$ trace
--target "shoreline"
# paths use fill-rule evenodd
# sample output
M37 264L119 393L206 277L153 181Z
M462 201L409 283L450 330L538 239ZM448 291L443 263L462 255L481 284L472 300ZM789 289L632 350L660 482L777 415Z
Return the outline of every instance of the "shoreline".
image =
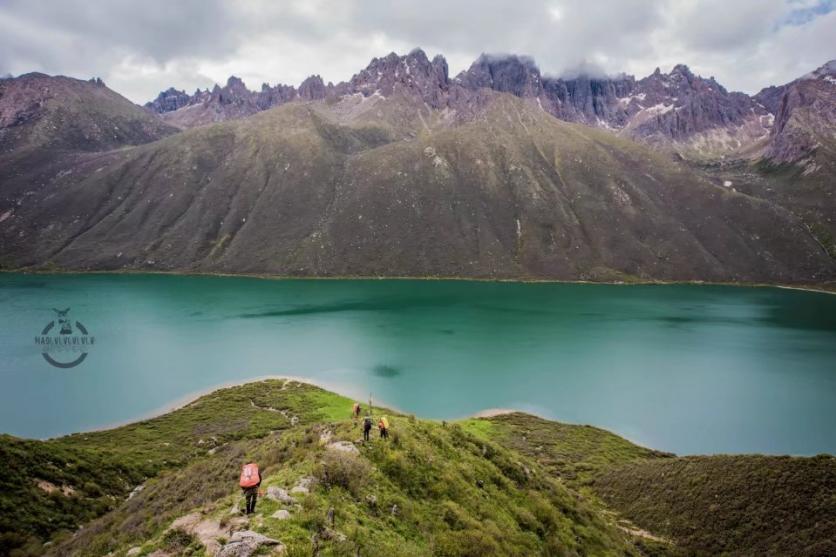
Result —
M821 285L777 283L691 280L664 280L658 279L615 281L601 281L577 279L558 279L531 277L492 277L438 276L381 275L300 276L294 275L276 275L264 273L236 273L189 271L173 271L145 269L99 270L33 269L0 269L0 274L88 276L92 275L159 276L169 276L207 278L239 278L281 281L336 281L340 280L347 281L446 281L490 283L603 285L614 286L671 286L682 285L705 286L722 286L744 288L770 288L836 295L836 281L825 282Z

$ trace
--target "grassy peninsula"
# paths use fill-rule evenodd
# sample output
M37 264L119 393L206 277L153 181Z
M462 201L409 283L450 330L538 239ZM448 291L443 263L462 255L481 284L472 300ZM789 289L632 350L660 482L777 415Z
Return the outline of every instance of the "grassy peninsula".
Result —
M0 436L0 555L90 555L137 556L286 554L291 555L450 555L652 555L751 554L816 555L832 553L836 529L836 460L831 456L808 458L750 456L678 457L638 446L599 428L557 423L519 413L447 423L425 420L374 407L374 415L388 415L393 430L390 439L362 443L361 428L349 417L352 400L314 386L290 380L267 380L215 391L165 415L110 430L77 434L45 441ZM251 458L260 464L264 480L256 513L248 518L240 515L242 503L237 479L241 464Z

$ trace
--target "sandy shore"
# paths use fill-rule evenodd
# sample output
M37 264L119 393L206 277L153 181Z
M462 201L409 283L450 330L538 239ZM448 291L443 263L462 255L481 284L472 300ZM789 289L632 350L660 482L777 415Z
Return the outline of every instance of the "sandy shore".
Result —
M488 408L490 409L485 409L468 416L474 418L488 418L521 412L522 413L531 413L520 410L508 408Z

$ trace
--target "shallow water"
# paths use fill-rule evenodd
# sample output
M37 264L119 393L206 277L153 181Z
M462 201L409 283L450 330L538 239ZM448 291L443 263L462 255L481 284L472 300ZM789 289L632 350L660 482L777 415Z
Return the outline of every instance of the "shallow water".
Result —
M648 446L679 453L754 452L802 454L836 453L836 296L778 289L688 285L644 286L497 283L456 281L280 280L146 275L34 275L0 274L0 431L28 437L45 437L111 425L148 415L193 393L222 384L268 375L302 376L366 400L369 394L402 410L431 418L457 418L488 408L518 408L563 421L597 425ZM97 340L85 361L65 370L47 364L34 340L56 315L51 308L68 308L73 321L81 322Z

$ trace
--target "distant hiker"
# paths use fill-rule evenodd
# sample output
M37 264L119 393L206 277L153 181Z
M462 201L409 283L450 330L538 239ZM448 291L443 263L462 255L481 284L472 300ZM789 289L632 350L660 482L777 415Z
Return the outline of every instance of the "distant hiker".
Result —
M388 439L388 435L389 427L388 419L384 416L379 419L378 425L380 432L380 438L384 439Z
M258 465L254 463L248 463L243 466L241 473L239 484L243 491L245 498L246 508L245 512L248 515L254 512L258 495L258 491L261 481Z
M372 420L371 416L366 416L363 423L363 437L364 441L369 441L370 437L370 432L372 428L373 424L373 420Z
M361 412L361 406L359 402L355 402L353 406L352 412L353 418L355 422L359 419Z

